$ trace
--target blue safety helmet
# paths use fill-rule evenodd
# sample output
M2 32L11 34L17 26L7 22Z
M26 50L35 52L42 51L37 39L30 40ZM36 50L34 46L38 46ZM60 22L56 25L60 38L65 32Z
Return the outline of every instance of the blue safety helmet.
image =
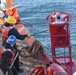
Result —
M9 44L15 44L17 41L16 37L13 35L9 36L9 37L6 42Z

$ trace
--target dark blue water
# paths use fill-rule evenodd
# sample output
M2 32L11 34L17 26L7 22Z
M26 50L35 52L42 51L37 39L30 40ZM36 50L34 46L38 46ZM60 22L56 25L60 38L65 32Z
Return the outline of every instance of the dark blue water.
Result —
M46 17L50 14L54 12L63 11L61 12L66 12L72 15L72 22L70 24L70 28L71 40L72 50L72 54L73 58L75 58L76 60L76 2L75 0L71 1L73 0L21 0L23 1L19 0L16 0L15 4L18 4L22 3L23 5L17 9L19 9L19 12L22 22L31 24L35 26L36 27L28 27L28 29L29 29L31 33L33 33L45 30L46 29L48 29L48 25L46 23ZM49 30L48 32L42 33L35 36L34 37L40 41L41 41L41 42L45 48L46 53L51 57L51 50L50 52L51 48L51 44L50 41ZM61 50L56 53L61 54L61 52L64 52Z

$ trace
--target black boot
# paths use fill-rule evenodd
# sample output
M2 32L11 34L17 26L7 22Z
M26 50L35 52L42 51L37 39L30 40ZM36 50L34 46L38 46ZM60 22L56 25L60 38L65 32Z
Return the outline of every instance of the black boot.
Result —
M18 73L22 73L24 70L20 68L18 69L17 70Z
M23 66L23 62L20 61L19 64L19 66Z

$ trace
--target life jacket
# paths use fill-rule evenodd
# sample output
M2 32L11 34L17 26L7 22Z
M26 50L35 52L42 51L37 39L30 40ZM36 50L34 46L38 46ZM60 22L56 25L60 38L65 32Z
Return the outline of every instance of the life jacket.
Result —
M2 54L7 51L10 51L12 54L11 58L8 60L8 64L11 64L13 61L15 56L15 52L14 52L10 49L6 49L3 47L0 51L0 61L2 58Z
M2 35L2 39L5 43L6 41L7 40L9 31L14 27L11 26L7 27L3 25L1 29Z

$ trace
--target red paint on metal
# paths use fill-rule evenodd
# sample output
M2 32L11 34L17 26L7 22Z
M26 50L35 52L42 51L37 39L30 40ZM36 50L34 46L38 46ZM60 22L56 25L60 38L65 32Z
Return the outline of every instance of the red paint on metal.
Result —
M48 67L46 73L47 71L47 75L55 75L61 73L65 75L67 75L66 71L59 65L55 63L52 64Z
M50 32L51 46L52 54L54 63L55 61L56 63L56 59L63 58L68 58L69 60L70 71L72 74L72 57L71 48L70 39L70 35L69 24L72 18L70 14L63 12L59 12L58 15L60 14L60 18L62 19L57 19L57 15L55 15L56 13L51 14L48 16L47 16L46 20L49 25ZM68 56L62 56L64 57L58 56L56 54L56 49L59 48L66 48L67 46L68 50L68 53L69 51ZM56 20L52 21L51 19L53 19L54 18ZM48 19L50 19L51 22L48 22ZM67 64L65 61L65 66Z
M33 75L35 73L35 75L45 75L46 74L46 70L44 65L40 65L35 67L29 74L29 75ZM35 72L36 72L36 73Z
M39 51L39 54L38 54L41 60L42 61L46 64L50 64L50 60L48 59L46 55L42 55Z

